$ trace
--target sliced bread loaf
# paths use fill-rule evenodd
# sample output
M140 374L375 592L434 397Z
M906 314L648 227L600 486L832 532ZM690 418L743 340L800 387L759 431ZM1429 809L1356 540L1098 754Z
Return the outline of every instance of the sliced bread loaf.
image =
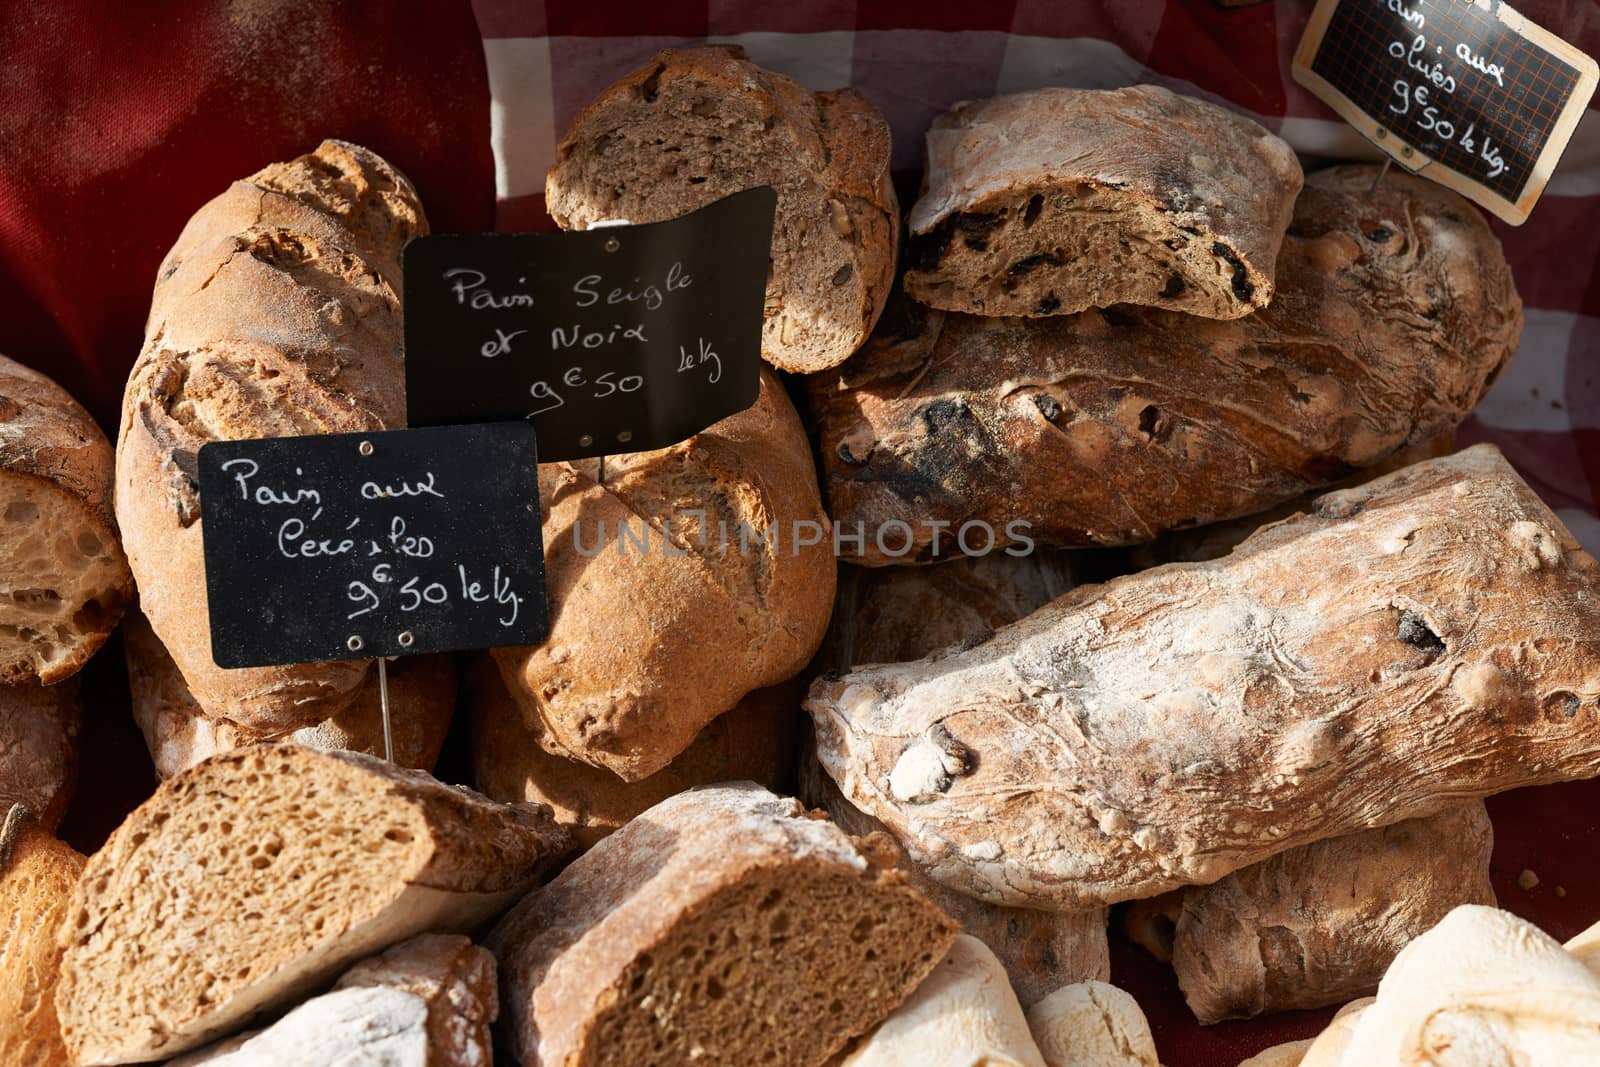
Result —
M68 913L71 891L85 863L84 857L50 835L22 805L10 805L0 813L0 1062L10 1067L67 1067L69 1059L60 1034L54 998L62 954L56 935Z
M931 971L956 937L956 925L891 867L884 867L830 822L749 782L690 790L658 804L591 849L542 890L532 893L498 924L488 941L498 960L510 1043L524 1065L662 1067L693 1062L801 1067L823 1063L849 1039L879 1022Z
M91 860L73 896L57 1004L64 1036L77 1064L120 1064L169 1057L233 1032L258 1013L295 1001L362 957L420 932L464 931L491 917L537 883L549 862L567 848L568 838L538 805L503 805L368 756L263 743L224 753L168 780L118 828Z

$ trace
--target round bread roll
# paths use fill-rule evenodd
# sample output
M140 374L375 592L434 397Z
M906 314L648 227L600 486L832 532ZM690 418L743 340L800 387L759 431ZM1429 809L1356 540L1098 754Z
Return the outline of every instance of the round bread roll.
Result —
M19 802L29 808L44 829L53 832L59 824L73 795L78 769L78 739L82 707L76 678L49 686L25 685L0 688L0 812Z

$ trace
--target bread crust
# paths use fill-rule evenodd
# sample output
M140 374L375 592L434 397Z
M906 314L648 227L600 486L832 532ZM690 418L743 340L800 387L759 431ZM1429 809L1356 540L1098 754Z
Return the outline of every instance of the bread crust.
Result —
M1591 726L1600 709L1600 568L1492 447L1481 445L1317 500L1313 512L1261 529L1221 561L1162 567L1075 590L975 648L816 681L808 697L822 763L850 801L884 823L925 871L955 889L1005 904L1074 908L1154 895L1183 884L1203 884L1302 843L1435 813L1450 801L1600 773L1600 741Z
M843 528L873 531L896 519L912 526L915 549L908 557L887 557L870 536L857 561L877 565L927 557L935 519L951 530L981 519L1005 546L1012 521L1026 521L1032 540L1066 547L1139 543L1166 531L1250 514L1331 483L1453 428L1469 413L1517 348L1522 309L1498 241L1472 205L1433 183L1401 173L1368 194L1377 168L1351 165L1310 176L1278 262L1278 292L1270 308L1243 319L1222 323L1166 311L1125 308L1043 319L980 318L936 312L898 301L860 355L809 382L831 513Z
M69 894L84 865L85 858L55 838L20 803L0 810L0 1062L21 1067L67 1067L70 1061L60 1036L53 996L59 974L61 952L55 933L67 915Z
M794 80L756 66L735 46L664 49L649 63L618 80L581 111L560 144L546 183L547 209L563 229L582 229L599 220L621 218L636 224L675 218L748 188L771 184L778 194L762 347L764 359L780 369L807 373L840 363L868 336L891 288L899 227L898 206L889 171L891 140L886 121L867 99L851 89L810 94ZM681 130L687 145L666 140Z
M410 182L376 155L354 145L327 140L313 153L268 168L234 185L196 212L163 262L154 290L145 344L125 390L117 454L116 508L145 614L203 709L264 733L283 733L335 715L356 698L370 670L370 660L223 670L212 660L195 453L206 441L389 429L404 425L404 379L401 359L399 251L407 239L428 229Z
M1275 260L1303 180L1291 147L1252 120L1225 108L1150 84L1111 90L1049 88L959 104L936 118L927 134L928 163L923 193L909 214L911 238L904 288L915 299L942 309L987 315L1058 315L1124 303L1158 306L1216 319L1234 319L1267 306L1273 298ZM1097 233L1065 230L1073 221L1103 228ZM1113 212L1115 229L1103 229Z
M82 707L78 683L76 678L49 686L24 685L0 688L0 812L16 804L26 805L46 832L53 832L58 827L74 794L79 762L79 735Z

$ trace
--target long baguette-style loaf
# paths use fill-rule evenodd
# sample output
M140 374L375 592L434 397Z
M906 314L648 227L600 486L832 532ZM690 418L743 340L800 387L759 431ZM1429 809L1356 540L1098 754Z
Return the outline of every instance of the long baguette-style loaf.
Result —
M1205 883L1299 844L1438 812L1449 801L1600 773L1600 568L1491 446L1479 446L1317 499L1310 513L1263 528L1220 561L1161 567L1069 593L978 646L906 664L867 667L814 683L806 704L816 724L820 760L850 801L884 823L926 871L952 887L1002 903L1076 908L1153 895L1183 884Z

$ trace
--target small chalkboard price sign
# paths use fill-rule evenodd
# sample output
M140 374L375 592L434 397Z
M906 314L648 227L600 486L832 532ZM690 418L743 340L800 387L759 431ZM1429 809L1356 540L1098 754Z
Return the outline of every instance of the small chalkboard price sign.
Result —
M1543 191L1596 87L1596 61L1498 0L1319 0L1293 60L1292 75L1401 165L1460 192L1514 225L1524 221Z
M389 656L540 643L548 631L534 432L522 422L508 422L355 434L323 435L207 443L199 451L203 543L214 661L225 668Z
M409 425L418 426L513 418L530 420L538 435L540 456L547 462L655 449L680 441L755 402L759 391L760 345L776 193L765 186L741 192L677 219L644 225L608 225L578 233L445 235L416 238L403 250L405 359Z

